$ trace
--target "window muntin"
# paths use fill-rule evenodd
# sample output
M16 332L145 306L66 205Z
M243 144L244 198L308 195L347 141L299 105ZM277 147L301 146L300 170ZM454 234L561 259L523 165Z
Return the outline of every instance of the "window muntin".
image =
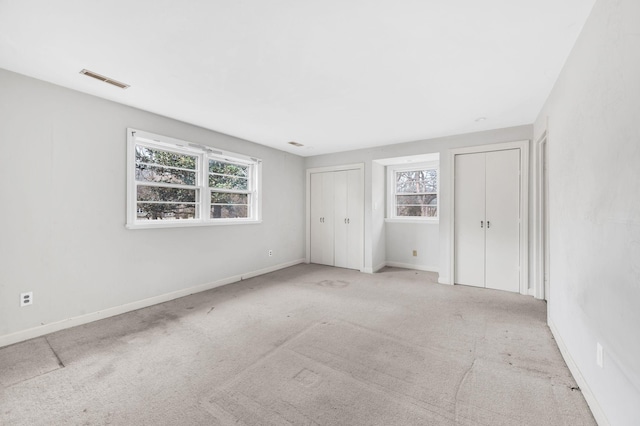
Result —
M388 217L394 219L438 220L438 169L436 164L414 165L410 167L392 167L389 171L389 200Z
M222 152L169 138L129 129L129 178L127 227L145 227L196 225L259 221L259 189L260 160L229 153Z

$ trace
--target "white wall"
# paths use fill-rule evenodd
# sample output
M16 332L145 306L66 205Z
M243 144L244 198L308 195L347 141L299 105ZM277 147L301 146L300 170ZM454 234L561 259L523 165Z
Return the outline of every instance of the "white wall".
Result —
M365 252L365 270L372 271L379 265L374 257L375 250L379 249L374 243L379 228L374 228L374 223L378 223L384 207L379 205L377 210L372 200L380 198L380 184L378 180L381 166L373 162L377 160L430 153L440 153L440 190L439 199L440 217L438 233L438 250L436 254L426 249L426 253L438 257L435 259L427 258L419 260L428 266L437 266L440 273L440 282L450 283L448 275L450 262L449 219L450 188L449 175L448 150L452 148L527 140L531 140L533 129L531 125L503 129L390 145L372 148L311 157L305 158L305 168L312 168L357 163L365 163L365 232L364 236ZM374 170L378 177L374 182ZM387 239L391 233L385 231ZM388 240L385 246L390 247ZM401 246L398 251L405 249ZM390 248L393 253L397 250ZM391 244L395 244L392 239Z
M372 244L372 273L385 266L386 259L386 254L387 236L385 232L385 204L386 196L385 192L386 188L386 169L383 165L372 162L372 184L371 188L372 192L371 214L372 234L371 244Z
M592 394L592 409L599 419L606 417L612 425L640 425L640 124L640 0L598 0L546 104L535 123L536 140L543 132L548 118L548 135L550 215L550 299L548 309L549 321L565 353L575 365L574 375L583 378L583 392ZM596 341L604 346L604 369L596 366Z
M0 222L2 226L0 244L0 345L32 336L44 327L75 317L100 312L136 302L296 261L304 258L304 160L300 157L70 90L0 69ZM125 230L126 154L126 130L127 126L263 159L263 224L159 229ZM19 308L19 292L34 291L34 305ZM274 257L268 257L267 249L274 250Z
M436 223L426 223L422 224L416 223L387 222L385 225L386 229L386 265L439 272L439 225ZM417 250L417 256L413 256L413 250Z

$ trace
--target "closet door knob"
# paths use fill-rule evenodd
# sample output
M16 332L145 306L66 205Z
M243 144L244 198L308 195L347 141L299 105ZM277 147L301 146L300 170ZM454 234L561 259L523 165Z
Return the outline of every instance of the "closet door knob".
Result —
M487 228L490 228L490 221L487 221Z
M480 223L481 223L481 227L482 229L484 225L484 221L481 220Z

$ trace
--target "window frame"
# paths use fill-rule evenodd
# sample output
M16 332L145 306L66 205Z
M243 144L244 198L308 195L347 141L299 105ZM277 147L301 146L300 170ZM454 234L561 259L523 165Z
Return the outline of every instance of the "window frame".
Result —
M398 165L387 165L387 213L385 221L389 222L414 223L438 223L440 215L440 207L441 203L440 196L440 174L439 161L430 161L426 162L420 162ZM406 194L398 194L396 186L396 176L397 172L416 171L419 170L435 170L436 174L437 184L436 190L437 208L435 217L417 216L397 216L397 196Z
M164 228L248 224L261 223L261 177L262 161L259 159L181 140L134 129L127 128L127 183L126 228L131 229ZM247 178L247 190L226 190L217 192L248 194L248 217L238 218L211 218L211 197L214 187L209 187L209 160L249 167ZM140 181L136 180L136 145L158 150L196 157L196 182L194 186L167 184ZM196 218L190 219L172 219L138 220L138 207L137 190L138 186L182 187L196 190Z

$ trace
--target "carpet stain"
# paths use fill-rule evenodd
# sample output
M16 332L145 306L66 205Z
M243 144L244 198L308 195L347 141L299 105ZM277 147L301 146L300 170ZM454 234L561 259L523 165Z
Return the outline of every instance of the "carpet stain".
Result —
M317 383L321 380L321 376L314 372L306 368L301 369L293 378L304 385L308 387L312 386Z
M343 288L349 286L350 283L346 281L342 280L323 280L314 284L322 287L337 288Z

